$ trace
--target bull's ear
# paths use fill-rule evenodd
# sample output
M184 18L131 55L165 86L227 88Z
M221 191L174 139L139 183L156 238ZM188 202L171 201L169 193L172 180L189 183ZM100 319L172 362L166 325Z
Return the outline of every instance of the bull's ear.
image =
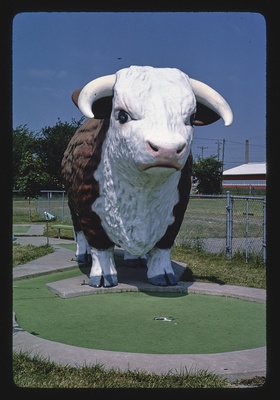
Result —
M78 89L74 91L72 95L72 100L74 104L78 107L78 98L80 93L82 89Z
M112 107L112 100L113 96L109 96L98 99L94 102L92 106L92 110L95 119L103 119L110 118ZM74 104L78 107L78 98L80 93L82 89L78 89L73 92L72 96L72 100Z
M192 123L195 126L202 126L211 124L215 122L219 119L221 118L218 114L206 106L198 102L197 103L197 108L194 119Z

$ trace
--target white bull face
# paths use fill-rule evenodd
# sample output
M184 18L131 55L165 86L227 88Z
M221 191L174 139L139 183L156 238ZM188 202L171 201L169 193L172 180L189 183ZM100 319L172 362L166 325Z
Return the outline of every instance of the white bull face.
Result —
M148 174L178 171L182 169L189 155L193 136L193 125L206 125L222 118L226 126L231 125L233 118L232 111L224 98L212 88L201 82L190 78L178 69L164 68L155 68L147 66L133 66L120 70L116 74L100 77L90 82L81 90L74 91L72 99L86 117L93 118L99 100L112 99L112 109L110 115L110 125L104 145L107 149L107 154L117 169L125 169L128 165L139 172L144 170ZM104 111L103 104L97 118L108 118L109 114Z
M112 108L110 127L107 135L108 144L114 142L111 154L113 158L121 160L121 165L126 162L133 163L140 170L149 170L155 167L171 168L175 171L182 169L189 155L193 136L192 120L196 110L196 100L188 76L176 69L155 69L151 67L132 67L117 72Z

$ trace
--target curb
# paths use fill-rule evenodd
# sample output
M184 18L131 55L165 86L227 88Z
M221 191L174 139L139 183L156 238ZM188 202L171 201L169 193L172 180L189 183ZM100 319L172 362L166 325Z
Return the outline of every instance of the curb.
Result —
M262 347L254 349L230 352L210 354L153 354L135 353L90 349L73 346L51 341L37 337L25 331L17 324L15 314L13 320L13 346L15 352L27 352L31 356L39 355L42 358L59 365L79 367L90 366L100 364L106 369L116 369L122 371L144 371L150 373L162 374L186 372L186 371L193 372L201 370L206 370L210 373L216 374L226 378L229 382L233 382L239 379L248 379L258 376L266 376L266 347Z
M158 374L177 373L189 371L193 372L203 370L222 376L231 382L241 379L249 379L258 376L266 376L266 346L247 350L210 354L152 354L121 352L82 348L39 338L25 331L17 324L15 312L13 314L13 351L18 352L25 351L31 356L38 355L42 358L53 362L59 365L79 367L100 364L106 369L114 368L123 371L144 371ZM193 282L179 282L177 286L166 288L169 293L171 288L175 291L186 291L190 293L201 293L222 296L236 297L245 300L266 303L266 290L228 285ZM128 287L119 287L120 291L146 291L145 287L139 289L139 282L135 285L124 283L118 285L124 285ZM55 255L61 254L64 258L68 251L60 251L56 248L54 253L44 257L52 263ZM64 260L64 268L59 260L57 269L74 268ZM82 287L79 283L78 287L91 292L85 294L92 294L95 289L86 285ZM34 271L25 268L24 276L34 276ZM182 268L184 264L172 261L176 268ZM105 290L117 290L118 286ZM74 297L66 294L62 291L65 297ZM38 259L36 265L41 265ZM52 283L56 284L60 281Z

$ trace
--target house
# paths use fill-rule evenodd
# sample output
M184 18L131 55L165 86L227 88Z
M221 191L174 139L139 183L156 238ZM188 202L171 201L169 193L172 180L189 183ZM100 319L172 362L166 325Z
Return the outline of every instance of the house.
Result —
M223 170L223 188L231 188L235 187L250 188L255 188L266 189L266 162L249 162L251 163L246 163L227 170Z

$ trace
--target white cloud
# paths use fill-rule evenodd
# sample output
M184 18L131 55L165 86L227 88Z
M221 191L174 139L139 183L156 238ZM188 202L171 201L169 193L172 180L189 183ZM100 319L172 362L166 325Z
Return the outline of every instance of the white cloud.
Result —
M65 70L55 71L57 70L45 69L30 69L29 71L30 75L34 78L43 79L61 79L67 76L67 72Z

